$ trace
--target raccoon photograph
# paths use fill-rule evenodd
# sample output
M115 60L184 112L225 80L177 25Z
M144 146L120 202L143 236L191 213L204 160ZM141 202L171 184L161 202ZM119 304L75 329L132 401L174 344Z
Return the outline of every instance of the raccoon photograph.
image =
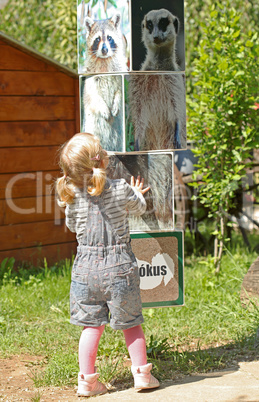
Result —
M127 0L123 6L124 1L121 2L120 13L113 5L104 10L99 7L106 7L102 2L98 2L98 5L91 1L86 5L84 1L79 2L77 11L78 37L78 65L80 74L89 73L125 72L128 71L129 59L129 48L128 39L130 30L129 23L129 17L127 11ZM100 15L105 18L100 19Z
M172 230L174 226L173 211L173 155L170 153L160 153L162 154L122 155L110 156L107 174L110 179L115 179L124 178L129 184L132 175L136 178L139 174L144 180L145 186L150 186L150 190L146 193L145 197L147 204L147 209L144 215L137 217L129 214L129 223L131 232L132 231Z
M128 96L127 102L129 116L126 129L126 136L130 136L132 139L126 138L126 143L131 145L131 150L142 152L150 151L186 149L186 113L185 90L185 77L183 73L160 74L155 73L145 74L138 74L136 73L126 76L128 83L128 88L127 92Z
M184 4L183 0L179 0L175 2L164 0L159 0L159 9L157 2L153 0L149 1L145 0L140 2L132 2L132 60L133 70L138 71L185 71L185 55L184 32Z
M94 134L100 138L101 146L108 151L115 151L122 152L124 149L124 122L123 120L122 75L98 75L96 76L88 77L80 76L80 87L81 91L80 98L80 112L81 131Z

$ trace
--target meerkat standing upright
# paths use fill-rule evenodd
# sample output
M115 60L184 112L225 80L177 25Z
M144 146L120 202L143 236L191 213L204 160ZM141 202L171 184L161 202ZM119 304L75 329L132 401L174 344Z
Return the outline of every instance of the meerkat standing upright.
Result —
M141 71L151 70L158 71L166 71L178 70L178 72L169 74L159 74L155 73L143 74L134 74L129 77L129 106L131 118L134 126L135 150L139 151L175 149L185 148L186 144L186 123L185 100L185 84L184 75L180 73L175 57L175 46L177 34L179 31L179 20L167 10L163 9L159 10L151 10L144 18L142 24L142 38L147 50L146 59L141 67Z
M180 24L179 19L167 10L165 9L158 10L153 10L146 14L142 23L142 40L146 48L147 52L146 58L141 67L141 71L176 71L180 69L176 61L176 45L177 35L179 31Z
M182 74L134 74L129 77L129 97L130 115L134 128L135 150L140 151L159 150L178 149L185 148L186 144L186 123L184 78Z

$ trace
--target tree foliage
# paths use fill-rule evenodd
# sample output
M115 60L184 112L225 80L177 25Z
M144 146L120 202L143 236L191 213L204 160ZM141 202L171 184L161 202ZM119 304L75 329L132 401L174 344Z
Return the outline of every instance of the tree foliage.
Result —
M227 0L223 6L221 2L213 5L206 21L201 24L201 38L197 51L197 57L194 61L194 67L192 77L194 88L188 102L189 108L189 138L195 142L196 146L195 153L199 158L194 178L202 175L202 184L195 182L194 186L199 188L199 198L201 203L208 208L216 223L214 235L216 236L215 253L215 260L218 270L223 245L226 240L226 228L228 217L228 213L234 205L235 191L241 179L246 173L247 161L257 144L255 140L258 118L256 98L258 93L257 62L259 51L258 34L253 31L244 32L240 16Z
M197 56L197 49L203 34L202 26L209 23L211 7L215 4L215 0L185 0L185 20L186 60L186 77L187 93L191 93L193 90L193 83L191 78L191 74L194 69L193 61ZM248 31L252 31L256 32L258 30L259 20L259 2L256 0L233 0L230 5L240 13L240 21L242 32L247 33ZM225 0L221 3L226 6L228 4Z
M53 58L62 63L72 68L76 69L77 52L76 37L76 0L9 0L7 6L0 11L0 30L21 42L48 56Z

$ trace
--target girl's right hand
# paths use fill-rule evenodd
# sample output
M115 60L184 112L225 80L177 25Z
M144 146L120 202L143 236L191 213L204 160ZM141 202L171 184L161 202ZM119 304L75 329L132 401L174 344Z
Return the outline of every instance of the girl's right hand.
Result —
M134 176L132 176L131 179L131 186L135 188L137 190L143 195L148 191L150 190L150 187L144 188L143 190L144 183L144 179L143 177L140 181L140 176L137 176L136 183L135 182Z

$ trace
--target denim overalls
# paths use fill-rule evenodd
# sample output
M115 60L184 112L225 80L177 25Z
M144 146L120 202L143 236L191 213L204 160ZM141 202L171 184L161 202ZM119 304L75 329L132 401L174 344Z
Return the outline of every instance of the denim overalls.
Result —
M103 194L96 197L89 195L88 212L86 225L84 233L77 250L77 254L72 271L72 278L70 294L70 299L71 323L76 325L97 327L110 322L112 329L127 329L138 325L143 322L142 309L139 284L140 283L138 269L135 257L132 251L130 243L121 243L121 239L114 229L108 217L105 212L105 206Z

